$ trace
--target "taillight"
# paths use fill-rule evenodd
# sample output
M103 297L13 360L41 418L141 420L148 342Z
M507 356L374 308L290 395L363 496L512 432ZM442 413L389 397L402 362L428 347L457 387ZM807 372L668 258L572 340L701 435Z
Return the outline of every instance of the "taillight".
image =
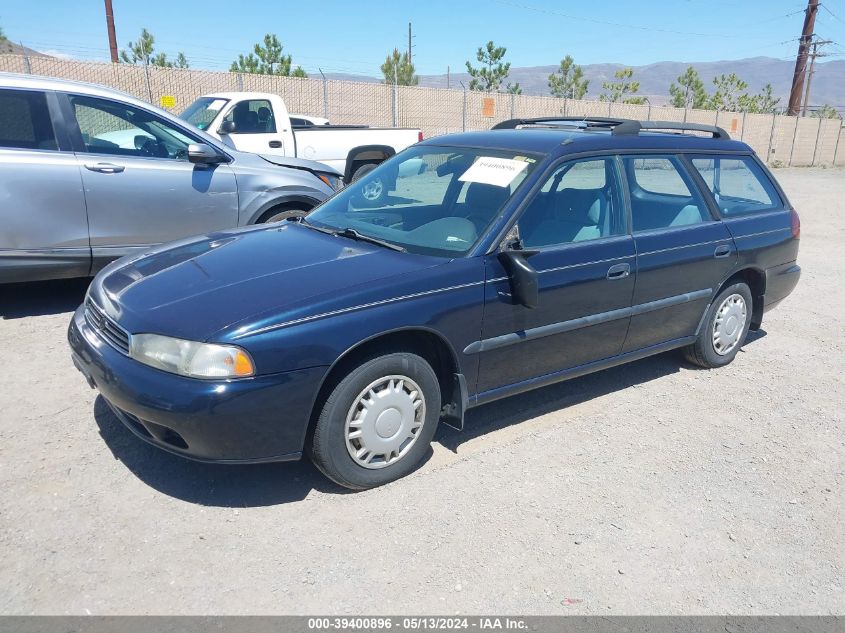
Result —
M791 229L793 238L800 238L800 220L799 216L794 209L791 212Z
M424 132L420 131L418 133L418 142L419 142L423 141L424 137L423 133Z

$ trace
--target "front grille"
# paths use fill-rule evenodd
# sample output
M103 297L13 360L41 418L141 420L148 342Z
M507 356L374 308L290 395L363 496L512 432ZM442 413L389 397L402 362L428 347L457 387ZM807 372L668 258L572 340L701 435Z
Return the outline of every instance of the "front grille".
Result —
M130 335L118 325L109 317L90 299L87 299L85 307L85 317L90 326L107 342L120 351L125 354L129 354L129 345Z

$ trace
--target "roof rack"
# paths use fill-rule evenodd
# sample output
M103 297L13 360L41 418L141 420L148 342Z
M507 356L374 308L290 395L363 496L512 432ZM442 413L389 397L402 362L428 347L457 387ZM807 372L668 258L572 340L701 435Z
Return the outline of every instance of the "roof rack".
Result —
M686 122L662 121L641 121L630 119L622 119L599 117L566 117L523 118L506 120L494 125L492 129L516 129L523 126L556 127L568 127L610 129L613 135L637 135L643 130L669 130L706 132L712 134L713 139L724 140L730 140L730 136L727 131L718 126Z

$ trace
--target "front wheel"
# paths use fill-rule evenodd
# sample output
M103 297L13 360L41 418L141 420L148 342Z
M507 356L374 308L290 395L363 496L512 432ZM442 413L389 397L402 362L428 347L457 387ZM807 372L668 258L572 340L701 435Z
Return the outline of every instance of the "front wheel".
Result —
M308 210L300 209L292 209L276 210L272 209L259 219L258 224L278 222L294 217L305 217L309 212Z
M401 352L375 357L356 367L336 385L324 403L315 427L311 448L311 459L325 475L341 486L358 490L376 487L405 476L417 468L427 451L439 421L441 401L438 379L430 365L421 357L411 353Z
M740 281L724 289L715 299L710 306L695 343L684 349L685 357L691 362L704 368L715 368L724 366L732 362L739 351L746 337L750 325L752 312L752 297L749 287Z

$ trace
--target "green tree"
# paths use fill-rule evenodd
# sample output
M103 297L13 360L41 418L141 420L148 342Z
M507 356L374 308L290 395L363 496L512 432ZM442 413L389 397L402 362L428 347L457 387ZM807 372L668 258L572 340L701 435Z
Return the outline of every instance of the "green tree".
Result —
M141 63L147 65L151 64L154 50L154 37L146 28L142 28L139 40L131 41L127 44L127 49L120 50L120 57L123 62L133 64Z
M11 52L12 48L10 42L5 35L1 26L0 28L0 53L6 53Z
M548 76L548 85L552 95L559 98L582 99L587 93L589 84L589 80L583 78L583 71L581 67L575 64L573 58L568 55L561 60L558 70Z
M775 113L777 105L780 101L780 97L774 98L772 84L766 84L760 94L756 96L755 108L753 112L768 114Z
M741 79L734 73L731 73L714 77L713 82L715 87L715 91L708 100L708 108L720 111L737 111L742 110L744 105L747 110L756 106L754 98L748 95L746 91L748 87L747 83Z
M508 75L511 63L502 61L507 51L506 47L496 47L492 41L488 41L485 48L479 47L476 54L477 61L481 64L479 68L474 68L469 61L465 62L467 70L471 77L470 84L470 90L493 92L497 91Z
M127 44L127 49L122 49L120 53L120 58L124 63L151 65L162 67L169 67L188 68L189 66L187 59L183 53L179 52L174 62L168 60L166 53L155 53L155 38L146 28L142 28L140 36L137 41L132 41Z
M832 106L828 104L823 104L811 113L813 117L827 119L841 119L843 118L837 109Z
M399 85L410 86L418 85L419 81L419 76L415 74L414 64L410 61L408 53L400 53L398 49L394 48L393 52L387 56L385 62L380 66L384 77L384 83L392 85L395 83Z
M633 68L625 68L615 72L614 75L618 81L614 82L603 82L602 88L605 92L599 96L599 101L620 102L628 104L636 104L640 105L646 103L646 98L639 96L628 96L633 95L639 91L640 82L631 80L633 73Z
M253 52L245 56L241 54L230 66L230 71L243 73L303 77L308 76L300 66L292 69L292 55L284 55L282 45L275 34L265 34L263 41L263 46L259 43L255 43Z
M690 65L683 75L679 76L676 83L672 83L669 88L669 92L671 97L671 104L677 108L686 108L701 109L705 107L708 98L704 84L696 70Z
M507 93L520 95L523 91L518 81L514 84L508 83L505 89L506 94Z

